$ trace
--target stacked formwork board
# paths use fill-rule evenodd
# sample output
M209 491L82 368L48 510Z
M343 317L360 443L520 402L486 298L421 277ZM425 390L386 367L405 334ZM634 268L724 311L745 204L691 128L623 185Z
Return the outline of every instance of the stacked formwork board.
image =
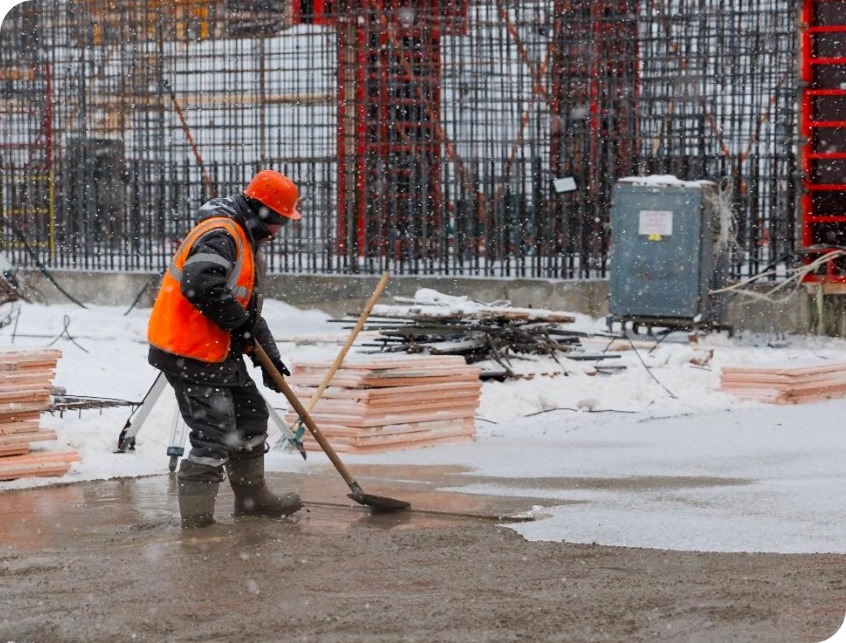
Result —
M828 360L795 360L787 362L775 362L746 366L724 366L721 371L720 390L742 398L769 403L788 404L818 401L846 396L846 362L832 362Z
M474 440L474 416L479 403L480 389L480 368L467 364L461 356L425 356L403 355L398 356L348 359L338 370L312 410L311 415L324 435L338 452L368 453ZM296 394L303 400L309 399L321 382L330 366L327 362L298 363L290 380ZM304 443L308 450L320 450L319 445L307 433ZM289 413L287 420L292 423L298 419Z
M56 365L62 353L57 350L34 350L30 351L0 351L0 480L9 480L23 477L40 476L61 476L68 472L72 462L80 459L78 452L72 450L44 452L31 452L31 443L57 439L56 432L42 429L40 425L40 413L50 408L52 383Z

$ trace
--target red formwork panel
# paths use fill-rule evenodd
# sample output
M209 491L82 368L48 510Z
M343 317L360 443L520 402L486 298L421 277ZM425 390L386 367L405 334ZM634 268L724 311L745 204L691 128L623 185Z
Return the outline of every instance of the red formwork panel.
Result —
M806 254L805 263L810 264L834 251L846 248L846 56L843 49L846 44L846 0L805 0L802 8L800 60L800 130L799 161L802 174L801 219L801 245ZM846 259L840 257L821 263L804 278L805 282L827 284L846 284Z
M441 36L467 33L467 0L294 0L293 23L331 26L338 30L337 145L339 171L338 188L338 252L374 256L389 254L420 253L421 227L437 229L442 196L439 180L441 172ZM419 198L420 184L426 197Z
M426 230L440 230L442 145L441 114L441 39L444 29L444 2L379 1L345 4L335 18L338 37L338 159L340 168L338 210L340 251L359 255L405 257L425 255Z
M555 177L579 176L586 183L578 187L582 206L610 201L613 177L628 176L636 172L635 162L638 146L638 22L638 0L555 0L553 31L555 46L552 50L551 73L552 85L550 109L553 114L550 153L550 168ZM601 240L604 222L571 204L567 211L575 214L576 225L593 225L593 238ZM556 236L563 240L577 231L561 229Z

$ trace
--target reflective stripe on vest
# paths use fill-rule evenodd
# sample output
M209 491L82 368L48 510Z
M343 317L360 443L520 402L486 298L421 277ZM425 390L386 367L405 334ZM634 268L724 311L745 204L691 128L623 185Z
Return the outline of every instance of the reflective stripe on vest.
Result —
M182 242L165 274L148 323L148 341L154 346L169 353L208 362L221 362L226 358L231 346L231 332L219 327L190 303L181 293L181 282L184 266L188 263L206 261L218 264L230 270L226 286L236 300L246 309L255 284L255 260L252 249L242 228L228 217L212 217L201 222L193 228ZM224 228L233 238L236 244L236 260L234 264L216 254L200 253L187 258L193 246L200 237L212 230Z

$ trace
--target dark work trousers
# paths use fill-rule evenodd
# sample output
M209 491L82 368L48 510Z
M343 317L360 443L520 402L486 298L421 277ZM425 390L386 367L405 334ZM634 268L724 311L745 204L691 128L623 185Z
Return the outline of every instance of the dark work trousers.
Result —
M181 415L190 429L189 439L192 447L186 459L202 465L220 467L231 457L262 448L267 436L267 424L269 416L265 401L252 380L248 377L242 386L213 386L194 383L169 373L164 374L174 390Z

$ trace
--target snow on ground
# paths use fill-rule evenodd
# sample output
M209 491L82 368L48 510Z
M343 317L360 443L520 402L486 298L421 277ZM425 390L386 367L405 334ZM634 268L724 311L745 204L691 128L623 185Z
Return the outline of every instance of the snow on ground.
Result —
M834 338L739 334L733 338L714 333L693 344L683 334L674 334L653 348L642 345L598 364L627 366L610 374L595 371L596 362L538 359L515 364L520 371L564 375L485 383L477 416L477 441L366 456L343 456L353 471L357 463L462 466L479 476L500 478L496 485L459 486L463 492L547 498L551 507L536 507L534 521L509 525L528 539L689 550L846 553L846 477L844 473L846 400L791 406L776 406L740 400L717 390L721 366L812 359L846 361L846 342ZM0 348L54 347L63 351L54 383L72 395L141 400L157 374L146 362L145 330L149 309L127 310L123 307L24 304L0 308L8 323L0 329ZM65 478L25 479L0 483L0 490L76 481L167 473L165 450L177 424L174 400L167 390L138 434L138 450L114 455L118 435L130 412L129 406L42 416L43 427L57 430L60 440L37 445L44 449L78 448L83 458ZM289 363L314 358L334 359L348 332L320 311L296 309L272 299L265 304L265 315ZM294 453L272 450L267 461L269 470L302 472L309 465ZM603 331L605 322L578 315L573 329ZM596 338L586 351L601 353L609 340ZM307 462L329 463L323 455L314 453ZM270 399L284 407L283 397L267 392Z

